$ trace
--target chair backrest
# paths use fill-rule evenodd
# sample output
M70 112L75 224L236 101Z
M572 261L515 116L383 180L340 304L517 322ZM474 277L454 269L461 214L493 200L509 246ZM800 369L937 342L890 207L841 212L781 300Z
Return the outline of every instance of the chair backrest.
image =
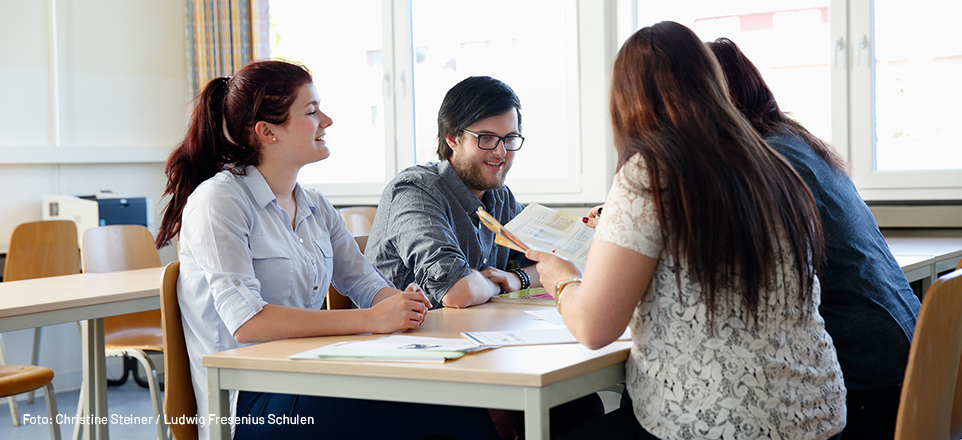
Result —
M344 220L347 228L350 233L355 236L364 235L369 235L377 208L373 207L364 206L362 207L348 207L339 209L339 212Z
M332 286L329 289L326 302L328 310L341 309L349 309L354 307L354 305L350 298L342 295ZM354 237L362 254L364 253L369 235L359 235Z
M99 273L159 267L163 264L155 246L153 237L147 228L141 225L107 225L88 229L84 233L82 243L81 255L84 273ZM156 345L159 341L161 317L159 309L114 316L104 318L105 334L109 336L132 330L151 333L154 342L144 341L145 345L160 349Z
M98 273L149 268L161 266L161 259L155 246L153 237L147 228L141 225L108 225L87 229L83 236L81 254L84 272Z
M956 271L941 278L931 286L923 298L909 355L897 418L895 439L958 439L962 434L962 385L959 379L962 353L962 271Z
M956 380L955 398L953 405L951 435L956 439L962 438L962 361L960 361L959 373ZM956 268L956 271L962 270L962 259L961 259Z
M3 280L10 281L80 273L80 262L76 224L69 220L51 220L23 223L17 226L12 232L4 265Z
M177 294L177 282L179 274L179 261L169 263L165 268L161 280L161 309L163 328L165 384L164 403L164 411L168 420L184 421L184 423L171 424L167 425L176 440L197 440L198 436L197 425L189 422L198 412L191 377L189 360Z

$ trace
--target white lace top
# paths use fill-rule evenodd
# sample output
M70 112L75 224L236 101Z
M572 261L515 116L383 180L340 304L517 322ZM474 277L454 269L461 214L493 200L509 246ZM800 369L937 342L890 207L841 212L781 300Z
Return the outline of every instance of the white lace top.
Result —
M700 287L691 280L686 267L677 265L663 255L659 225L648 185L647 169L641 157L636 155L617 173L594 238L659 259L646 292L634 311L631 322L633 344L626 367L627 385L640 425L660 439L825 439L841 431L846 421L845 390L832 341L817 310L820 288L816 279L813 312L804 319L795 297L800 285L795 272L778 270L776 287L762 296L757 327L748 319L739 305L715 313L714 334L709 333L705 307L699 299ZM790 262L795 261L789 252L780 256ZM681 293L676 280L676 270L681 274Z

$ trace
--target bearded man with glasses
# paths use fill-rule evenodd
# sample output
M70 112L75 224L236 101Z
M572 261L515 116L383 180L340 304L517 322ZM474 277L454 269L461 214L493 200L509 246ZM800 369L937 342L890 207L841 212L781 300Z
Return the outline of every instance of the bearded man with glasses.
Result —
M364 255L395 285L407 285L415 281L424 290L434 307L451 307L462 308L483 303L501 292L541 286L535 265L521 253L495 244L495 235L480 222L477 211L480 206L502 224L506 224L524 209L504 183L505 177L525 139L521 134L521 101L508 85L493 77L468 77L450 89L443 99L438 116L438 153L440 162L417 165L404 170L388 184L382 194ZM604 406L596 393L551 409L551 432L554 438L604 413ZM524 431L523 413L517 411L489 410L503 439L522 439Z
M366 256L394 285L406 285L417 280L436 308L440 306L462 308L483 303L500 292L540 286L537 272L523 254L495 244L495 235L481 224L476 212L480 206L504 225L524 208L503 183L517 152L522 146L520 100L508 85L492 77L468 77L448 91L442 103L438 117L438 153L440 161L411 167L403 171L387 185L381 197L366 249ZM509 261L516 262L509 271Z

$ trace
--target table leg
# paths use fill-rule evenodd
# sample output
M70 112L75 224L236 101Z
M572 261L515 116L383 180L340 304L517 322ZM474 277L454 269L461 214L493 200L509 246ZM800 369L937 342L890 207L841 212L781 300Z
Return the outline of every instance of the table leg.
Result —
M219 369L208 367L207 370L208 384L209 412L217 418L230 416L230 409L229 390L222 389L219 382ZM230 423L220 424L215 420L210 422L209 430L210 432L210 440L231 440L231 427ZM206 417L206 415L201 414L200 417Z
M109 417L107 409L107 400L105 360L104 324L102 318L82 321L83 379L88 384L86 404L90 412L90 422L84 426L84 438L90 439L109 440Z
M537 440L550 440L550 409L545 402L542 389L529 387L525 389L525 407L524 411L525 429L525 435L526 439Z

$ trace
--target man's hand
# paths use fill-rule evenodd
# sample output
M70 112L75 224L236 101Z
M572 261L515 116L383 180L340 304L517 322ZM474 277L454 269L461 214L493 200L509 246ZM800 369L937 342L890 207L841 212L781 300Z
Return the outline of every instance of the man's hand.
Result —
M512 272L505 271L492 267L485 267L479 272L489 280L498 285L506 292L513 292L521 289L522 282L518 275Z

